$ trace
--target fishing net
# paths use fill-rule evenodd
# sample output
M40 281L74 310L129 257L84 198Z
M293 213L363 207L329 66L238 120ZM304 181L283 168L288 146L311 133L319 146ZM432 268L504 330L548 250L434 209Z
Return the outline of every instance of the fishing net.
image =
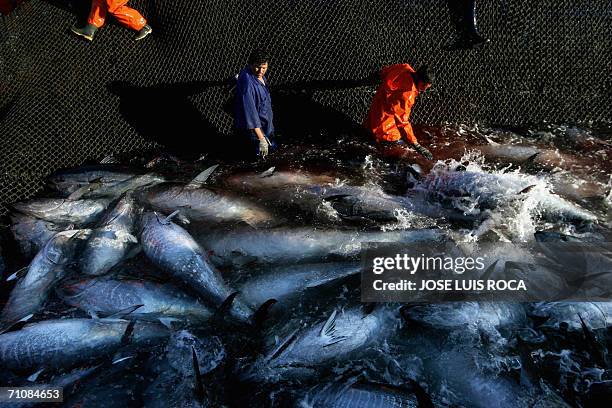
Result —
M419 99L412 116L415 123L485 123L499 125L523 125L533 123L585 123L610 121L612 101L611 85L612 9L609 0L507 0L479 1L477 6L479 29L492 43L480 50L447 52L442 47L452 41L454 32L444 0L281 0L259 3L243 0L131 0L130 5L144 13L155 33L141 42L134 42L134 34L112 22L97 33L91 45L68 32L74 21L84 21L90 1L29 0L0 21L0 144L0 203L9 203L30 196L42 187L44 176L56 169L114 153L153 147L161 135L187 145L198 139L215 138L231 133L231 118L221 109L227 95L219 82L238 73L251 49L259 46L268 49L273 57L270 74L271 84L278 85L314 80L340 80L361 78L387 64L409 61L414 67L427 62L436 73L436 87ZM333 88L309 93L309 102L335 111L358 124L363 119L374 89L370 87L342 89ZM298 112L294 114L303 122L316 120Z

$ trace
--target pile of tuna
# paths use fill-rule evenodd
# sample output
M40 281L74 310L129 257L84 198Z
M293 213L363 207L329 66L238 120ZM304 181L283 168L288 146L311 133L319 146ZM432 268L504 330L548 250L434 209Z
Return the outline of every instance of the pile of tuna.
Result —
M305 407L476 406L524 407L593 406L610 398L609 354L611 303L522 303L361 304L359 292L361 242L419 243L429 245L448 240L512 239L538 236L550 240L604 241L600 215L550 191L539 178L518 172L486 172L478 163L451 160L439 163L425 176L414 166L406 175L407 194L391 194L377 184L385 175L358 185L332 175L302 171L233 172L212 165L188 181L173 181L169 175L108 164L81 167L55 173L49 179L48 196L13 205L10 228L15 242L28 265L3 277L7 298L0 317L0 385L62 387L67 406L301 406ZM571 226L574 237L564 235Z

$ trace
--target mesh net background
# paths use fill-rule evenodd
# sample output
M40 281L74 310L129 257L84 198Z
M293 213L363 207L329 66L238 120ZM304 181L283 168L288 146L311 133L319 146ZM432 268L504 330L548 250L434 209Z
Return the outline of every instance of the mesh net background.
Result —
M29 197L42 187L44 177L53 170L110 154L153 147L155 143L142 137L122 114L121 99L111 84L119 82L146 98L146 91L162 85L184 93L206 123L222 133L230 132L231 118L220 109L226 94L221 86L197 87L208 81L220 81L238 73L251 50L258 46L268 49L273 58L269 78L273 85L312 80L361 78L389 63L407 62L415 66L427 62L436 73L436 87L419 99L412 114L413 123L483 123L493 125L521 125L541 123L609 123L612 119L612 50L612 3L608 0L497 0L477 2L478 28L492 42L481 50L448 52L441 48L452 41L454 33L444 0L278 0L256 4L245 0L132 0L129 4L143 13L154 30L154 35L139 43L133 40L134 34L110 21L90 44L69 33L70 26L87 13L90 1L30 0L0 21L0 204L5 204ZM344 113L360 124L375 88L316 91L315 101ZM184 139L212 137L207 131L178 129L174 137ZM164 115L163 109L150 115ZM170 112L164 120L174 120Z

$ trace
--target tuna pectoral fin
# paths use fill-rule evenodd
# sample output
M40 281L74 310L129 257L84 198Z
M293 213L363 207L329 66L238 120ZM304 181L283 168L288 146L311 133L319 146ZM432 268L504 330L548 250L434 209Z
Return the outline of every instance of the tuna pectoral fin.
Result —
M494 141L487 136L485 134L484 137L489 145L494 146L499 146L500 144Z
M269 177L273 175L275 170L275 167L272 167L267 170L259 174L259 177L263 178L265 177Z
M292 344L297 339L297 335L298 329L296 329L290 333L274 350L265 357L265 361L270 361L278 356Z
M257 327L261 326L268 316L269 309L278 301L275 299L269 299L260 306L253 316L253 322Z
M129 344L130 344L133 334L134 327L135 325L135 321L130 321L126 327L126 328L124 332L120 341L121 346L125 346Z
M29 320L35 315L32 314L28 314L28 315L15 322L4 322L0 323L0 334L11 331L16 331L22 328L26 323Z
M201 372L196 351L194 346L192 346L192 359L194 375L194 384L195 388L194 390L197 401L203 404L205 399L205 393L201 376Z
M17 279L21 279L22 277L26 275L29 269L29 265L25 267L20 269L9 276L6 280L7 282L10 281Z
M132 313L138 309L144 306L143 304L136 304L138 305L133 305L119 311L111 315L105 317L105 318L114 319L119 319L124 317Z
M205 183L212 173L216 170L219 165L218 164L210 167L203 171L199 174L190 182L185 186L185 189L195 189L199 188Z
M32 382L36 382L36 381L40 375L44 370L44 368L41 368L41 369L37 371L31 375L27 378L27 381Z
M159 215L156 211L155 214L159 223L163 225L169 225L172 219L173 218L179 214L180 210L176 210L166 217L161 219Z
M350 194L337 194L335 195L327 196L322 199L325 201L334 202L339 201L351 196Z

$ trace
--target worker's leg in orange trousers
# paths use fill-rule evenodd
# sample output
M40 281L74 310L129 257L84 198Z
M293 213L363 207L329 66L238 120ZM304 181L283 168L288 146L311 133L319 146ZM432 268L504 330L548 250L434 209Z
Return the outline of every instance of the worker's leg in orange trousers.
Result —
M92 3L88 19L88 23L93 25L99 28L104 25L107 12L107 0L92 0Z
M114 16L120 24L128 28L138 31L142 29L147 23L146 19L136 10L127 6L128 0L106 0L108 5L108 12Z

